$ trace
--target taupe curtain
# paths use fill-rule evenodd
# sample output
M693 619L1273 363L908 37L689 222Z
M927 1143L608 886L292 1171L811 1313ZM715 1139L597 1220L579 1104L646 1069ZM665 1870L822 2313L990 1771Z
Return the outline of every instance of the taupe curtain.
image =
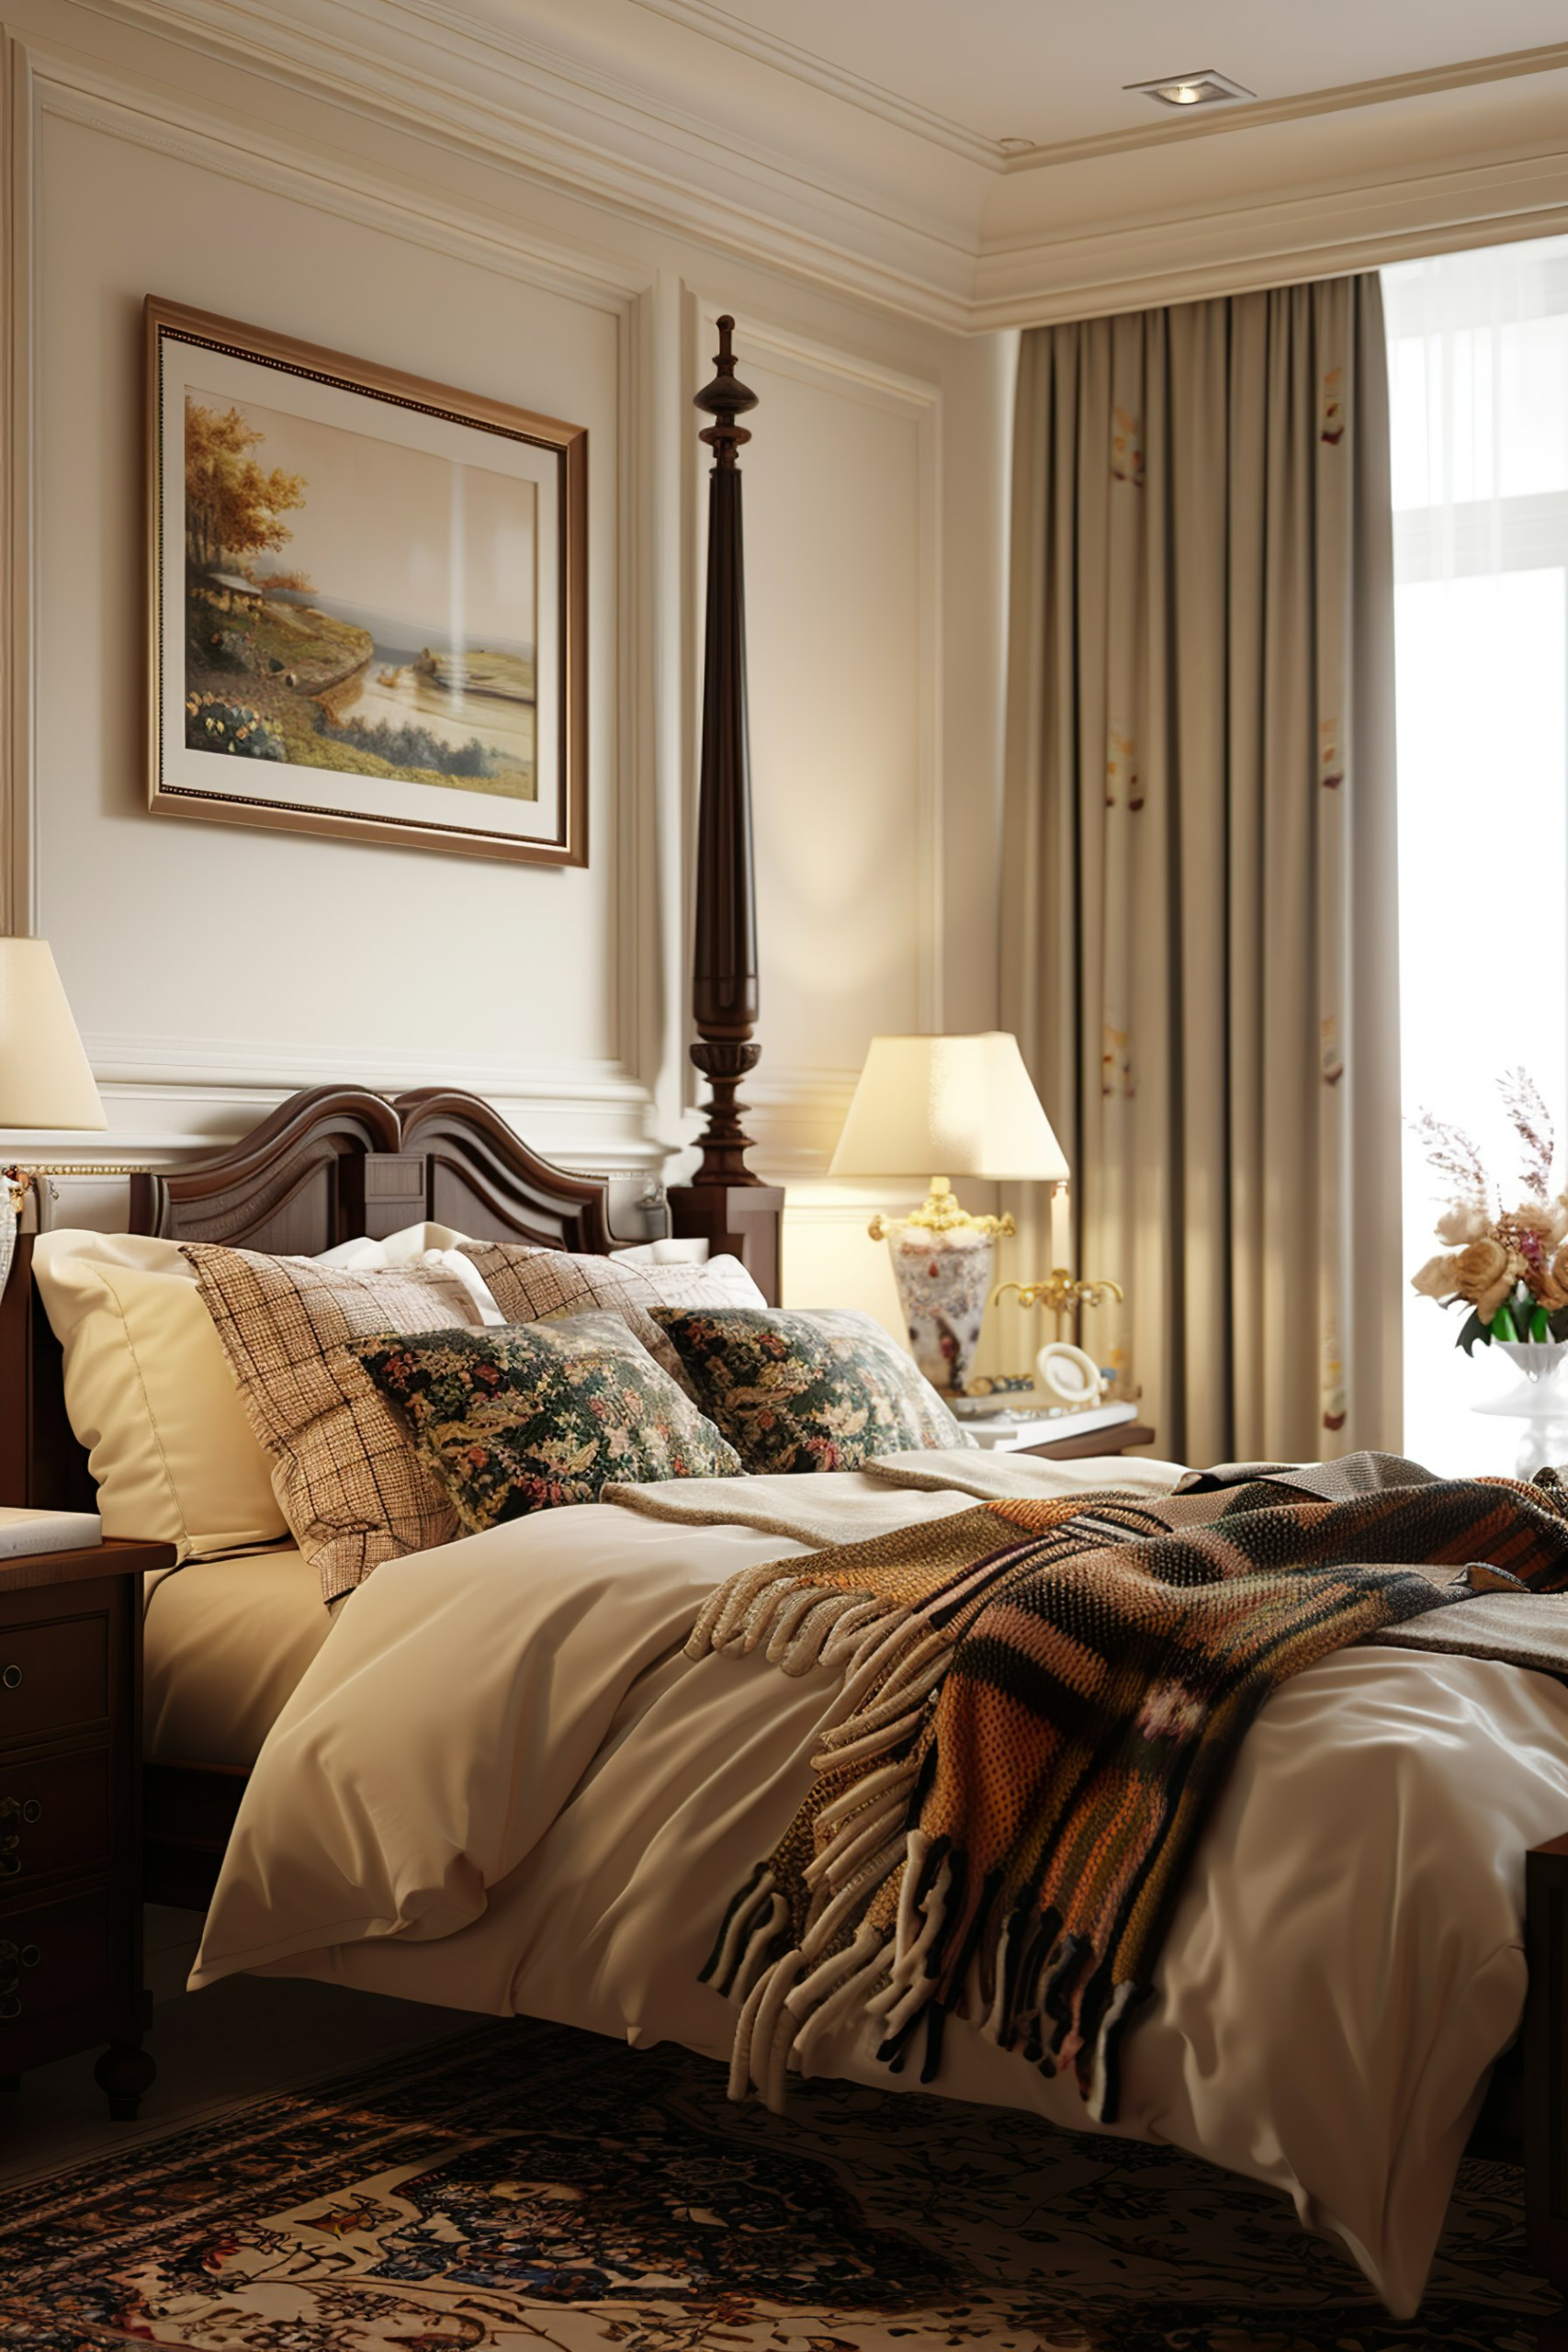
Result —
M1385 358L1380 281L1369 276L1029 332L1022 340L1015 433L1001 995L1003 1025L1015 1030L1072 1165L1077 1271L1122 1282L1127 1304L1085 1315L1084 1343L1139 1385L1162 1451L1189 1460L1324 1455L1400 1441L1400 1212L1392 561ZM1048 1267L1046 1203L1038 1188L1018 1199L1021 1274ZM1024 1363L1044 1334L1037 1317L1006 1333L1008 1353Z

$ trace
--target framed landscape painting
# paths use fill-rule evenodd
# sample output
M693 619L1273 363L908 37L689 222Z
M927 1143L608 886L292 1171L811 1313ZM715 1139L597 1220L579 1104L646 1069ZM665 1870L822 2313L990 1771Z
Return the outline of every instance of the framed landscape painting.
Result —
M151 297L146 302L152 662L150 803L156 811L560 865L586 865L586 430Z

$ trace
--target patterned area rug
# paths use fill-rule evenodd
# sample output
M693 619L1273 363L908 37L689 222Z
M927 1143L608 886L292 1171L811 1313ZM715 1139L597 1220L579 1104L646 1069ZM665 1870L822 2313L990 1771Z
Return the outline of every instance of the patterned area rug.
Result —
M806 2086L789 2120L727 2103L720 2069L669 2047L637 2053L577 2032L521 2024L494 2027L303 2092L279 2097L8 2194L0 2211L0 2344L39 2352L109 2352L133 2344L199 2352L937 2352L940 2346L1016 2352L1527 2352L1556 2300L1524 2270L1518 2174L1501 2165L1470 2163L1419 2325L1391 2323L1336 2250L1303 2234L1286 2201L1171 2153L1061 2134L1027 2117L821 2084Z

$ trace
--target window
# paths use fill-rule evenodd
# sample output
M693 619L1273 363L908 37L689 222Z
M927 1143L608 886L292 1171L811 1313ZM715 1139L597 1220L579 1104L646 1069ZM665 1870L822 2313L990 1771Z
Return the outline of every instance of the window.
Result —
M1537 1080L1559 1120L1559 1182L1568 1179L1568 253L1567 237L1401 265L1383 273L1389 345L1396 606L1403 1098L1407 1118L1425 1107L1470 1129L1513 1204L1518 1153L1496 1097L1498 1073L1522 1062ZM1514 1384L1511 1369L1482 1351L1468 1363L1453 1346L1461 1317L1405 1291L1405 1448L1415 1458L1486 1471L1512 1467L1517 1424L1474 1414L1472 1407ZM1439 1247L1431 1230L1439 1200L1418 1140L1407 1131L1404 1156L1404 1278Z

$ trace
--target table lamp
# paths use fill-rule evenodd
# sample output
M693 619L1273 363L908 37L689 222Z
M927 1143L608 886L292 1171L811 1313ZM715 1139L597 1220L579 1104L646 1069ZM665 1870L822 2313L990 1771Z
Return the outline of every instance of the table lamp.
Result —
M30 937L0 938L0 1129L104 1130L108 1123L48 943ZM0 1185L0 1291L4 1290L15 1249L17 1218L29 1177L10 1170L8 1182Z
M996 1236L1015 1231L1011 1216L973 1216L961 1207L951 1188L954 1175L999 1182L1066 1182L1069 1169L1010 1034L874 1037L829 1172L833 1176L914 1177L930 1183L924 1205L902 1219L875 1216L869 1227L873 1239L887 1239L912 1353L932 1385L951 1394L964 1392L970 1378L990 1289Z

